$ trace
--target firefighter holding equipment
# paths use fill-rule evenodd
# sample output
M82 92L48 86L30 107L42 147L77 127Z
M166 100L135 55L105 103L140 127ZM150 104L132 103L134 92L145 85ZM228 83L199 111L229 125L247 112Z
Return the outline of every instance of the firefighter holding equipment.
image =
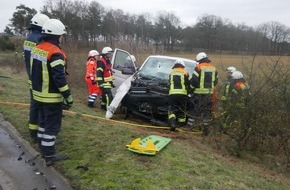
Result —
M55 144L57 135L60 131L63 111L63 102L67 107L71 107L73 103L73 99L68 85L66 80L65 67L66 55L60 46L64 34L66 34L66 28L60 20L54 19L50 19L44 23L42 31L42 40L31 52L31 61L30 73L32 84L33 99L38 102L39 108L39 127L38 132L39 146L42 156L45 160L47 166L54 164L54 162L66 159L68 158L68 154L64 153L56 153Z

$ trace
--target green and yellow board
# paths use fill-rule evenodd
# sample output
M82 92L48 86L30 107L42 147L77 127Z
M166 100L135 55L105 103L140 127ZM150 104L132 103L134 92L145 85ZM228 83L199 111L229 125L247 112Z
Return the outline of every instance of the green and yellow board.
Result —
M150 155L155 155L169 143L172 139L160 136L155 135L151 135L141 140L141 138L137 138L132 141L130 145L126 145L127 149L130 151L141 154Z

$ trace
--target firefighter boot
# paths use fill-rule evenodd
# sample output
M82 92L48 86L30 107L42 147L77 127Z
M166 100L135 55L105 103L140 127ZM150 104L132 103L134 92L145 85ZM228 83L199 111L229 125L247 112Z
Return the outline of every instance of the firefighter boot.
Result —
M91 108L92 108L96 107L94 106L94 102L88 102L87 106Z
M46 166L50 166L54 164L55 162L67 159L68 158L68 154L66 153L61 153L63 154L58 153L50 156L45 156L45 158Z
M176 122L175 118L170 118L169 121L170 127L170 131L175 131L176 127Z
M32 139L34 143L38 143L38 137L37 136L38 130L35 130L29 129L31 139Z

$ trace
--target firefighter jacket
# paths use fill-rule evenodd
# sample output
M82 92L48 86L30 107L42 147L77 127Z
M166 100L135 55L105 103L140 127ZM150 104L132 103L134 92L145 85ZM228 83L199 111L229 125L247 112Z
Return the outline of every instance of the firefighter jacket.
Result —
M91 58L87 61L86 66L86 74L85 78L88 79L88 78L93 82L97 81L96 80L96 73L97 65L96 60L95 58Z
M103 56L98 60L97 65L97 82L99 87L106 89L111 89L113 86L113 79L112 70L112 66L109 59L105 59L105 57Z
M29 78L29 82L31 85L30 76L30 59L31 51L39 42L41 35L41 28L40 30L36 30L34 29L28 36L24 42L23 46L24 50L24 58L26 70Z
M63 102L63 98L68 99L71 95L71 93L68 86L66 81L65 66L66 55L55 40L46 41L41 43L31 50L31 67L30 71L32 84L33 99L40 102L47 103L58 103Z
M236 79L232 80L231 84L229 88L229 98L230 104L234 104L237 107L241 108L245 108L249 100L250 93L250 89L249 86L246 81L242 78L243 79Z
M228 100L230 87L231 82L230 81L226 81L224 84L223 94L221 98L222 101L224 101Z
M186 95L188 94L189 86L189 76L187 71L183 68L177 67L179 68L173 68L170 73L169 78L170 89L169 90L169 95L175 94Z
M190 80L190 86L193 90L195 95L196 94L213 94L214 92L214 87L217 85L218 81L218 74L215 66L214 66L210 63L205 62L203 63L199 63L195 69Z

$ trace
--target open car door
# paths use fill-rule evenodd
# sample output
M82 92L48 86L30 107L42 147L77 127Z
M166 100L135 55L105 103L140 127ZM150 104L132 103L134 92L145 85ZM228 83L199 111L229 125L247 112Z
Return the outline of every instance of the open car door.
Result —
M116 48L114 51L111 61L113 74L115 80L113 82L116 87L112 89L113 96L114 94L115 96L117 88L128 78L134 74L137 70L137 68L135 64L131 58L130 53L124 50Z

